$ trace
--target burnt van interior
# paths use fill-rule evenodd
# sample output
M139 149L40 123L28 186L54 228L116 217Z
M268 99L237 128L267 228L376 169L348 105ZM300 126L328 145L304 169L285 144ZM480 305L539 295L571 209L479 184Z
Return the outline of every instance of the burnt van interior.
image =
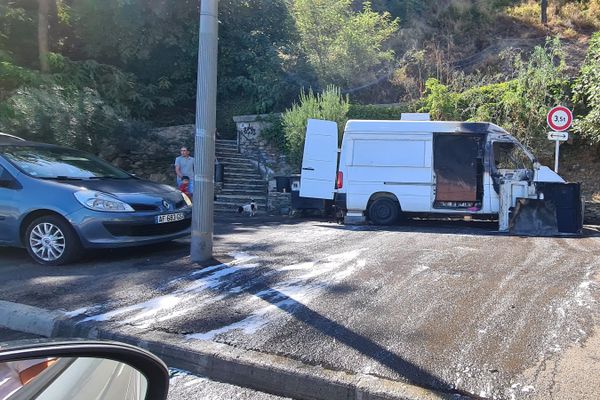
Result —
M434 208L458 209L465 209L469 211L481 210L483 195L484 157L485 136L481 134L467 133L434 133L433 139L435 183L435 193Z
M533 178L533 166L532 162L520 146L513 142L495 141L492 145L492 151L493 163L491 174L494 190L499 193L500 178L503 176L507 178L514 178L515 176L519 179L531 181Z

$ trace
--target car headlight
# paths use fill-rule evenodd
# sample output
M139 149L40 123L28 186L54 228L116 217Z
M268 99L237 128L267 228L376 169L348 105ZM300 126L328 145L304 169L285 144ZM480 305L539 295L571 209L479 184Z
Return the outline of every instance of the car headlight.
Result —
M130 205L108 194L95 191L83 190L77 192L74 194L77 200L85 207L95 211L116 212L133 212L134 210Z
M192 206L192 202L190 198L185 193L181 192L181 194L183 198L187 205L188 206Z

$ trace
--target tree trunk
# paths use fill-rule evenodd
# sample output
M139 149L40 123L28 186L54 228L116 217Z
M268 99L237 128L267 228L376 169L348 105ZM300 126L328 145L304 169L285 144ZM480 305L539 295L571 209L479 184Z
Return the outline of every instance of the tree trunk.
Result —
M559 16L563 5L564 5L565 1L563 0L556 0L555 3L554 14L555 16Z
M39 56L40 68L41 72L45 73L49 72L48 57L49 50L48 45L48 24L49 4L49 0L38 0L38 42Z
M547 24L548 20L547 16L548 0L541 0L541 21L543 24Z

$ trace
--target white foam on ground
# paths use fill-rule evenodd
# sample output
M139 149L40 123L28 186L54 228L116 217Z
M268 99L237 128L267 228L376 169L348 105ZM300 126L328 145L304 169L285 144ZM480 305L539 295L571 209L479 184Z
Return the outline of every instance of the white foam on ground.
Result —
M267 300L268 304L254 311L250 316L229 325L206 332L187 335L187 339L213 340L219 335L234 331L238 331L245 334L253 334L273 320L299 306L306 305L321 294L329 287L341 281L366 265L366 260L358 258L363 250L356 250L351 252L334 255L327 257L322 260L308 263L302 263L284 267L280 270L302 270L311 269L307 273L279 283L268 289L259 292L254 295L254 299L263 303Z
M69 312L65 312L64 315L70 318L76 317L76 316L84 314L90 308L86 307L83 307Z
M164 295L144 302L121 308L105 313L85 318L82 322L91 321L108 321L119 315L126 314L133 311L143 310L141 315L148 316L156 315L161 310L175 307L182 300L175 295ZM135 317L128 320L130 322L136 319Z
M194 309L205 306L221 299L223 296L217 296L212 293L202 293L208 289L214 289L226 283L223 278L244 270L256 268L259 264L245 264L241 263L255 258L245 253L233 253L234 260L230 262L208 267L201 270L192 272L190 276L205 274L202 278L196 279L187 285L170 294L157 297L143 302L113 310L108 312L87 317L81 322L92 321L109 321L121 316L128 315L126 319L119 321L120 324L134 324L140 327L147 327L156 321L164 321L182 315L182 310L177 310L168 315L157 318L158 314L173 309L184 301L194 299ZM65 314L74 316L82 314L90 310L81 308ZM180 277L169 282L166 287L185 280Z

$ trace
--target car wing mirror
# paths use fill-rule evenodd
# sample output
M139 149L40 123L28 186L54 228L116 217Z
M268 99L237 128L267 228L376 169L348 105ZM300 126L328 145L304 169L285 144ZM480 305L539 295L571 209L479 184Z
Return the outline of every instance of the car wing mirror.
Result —
M168 391L169 377L167 368L161 360L152 354L137 347L115 342L91 341L43 341L30 341L29 343L19 342L18 346L0 347L0 400L59 399L57 398L112 400L166 400Z
M0 187L5 188L14 189L19 188L20 184L19 186L14 180L10 179L1 179L0 177Z

